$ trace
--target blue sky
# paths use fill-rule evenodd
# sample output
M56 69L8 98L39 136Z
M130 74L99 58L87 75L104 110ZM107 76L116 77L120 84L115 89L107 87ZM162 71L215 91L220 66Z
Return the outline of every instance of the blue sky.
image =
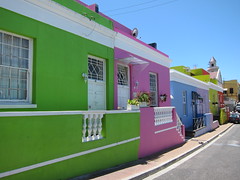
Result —
M217 64L221 69L223 80L228 80L237 79L240 83L240 0L123 0L119 1L105 0L83 0L81 1L87 4L91 4L98 3L100 11L128 27L132 29L136 27L139 31L138 38L147 43L156 42L159 50L169 55L172 60L171 66L183 65L192 68L196 67L205 69L208 67L208 63L213 55L217 61Z

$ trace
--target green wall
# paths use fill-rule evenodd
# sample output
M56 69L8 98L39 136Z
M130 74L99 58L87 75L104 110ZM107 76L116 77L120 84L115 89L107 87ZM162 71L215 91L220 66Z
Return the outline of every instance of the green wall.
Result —
M0 173L20 168L73 154L101 147L140 136L139 128L140 130L140 113L125 113L115 114L105 114L103 120L102 119L104 139L88 142L82 142L82 115L67 115L37 116L15 117L0 117L0 135L1 139L0 144ZM67 179L102 169L108 168L120 164L138 159L139 140L135 140L130 142L81 156L42 167L6 177L2 179L21 180L32 179L36 180L41 179L47 180L62 179Z
M52 0L74 11L86 17L90 18L94 21L108 28L113 29L113 22L106 18L105 18L99 14L93 11L82 5L74 0ZM93 18L94 16L94 19L92 19Z
M206 83L210 82L210 75L199 75L195 76L191 76Z
M24 110L86 110L88 106L87 92L88 88L81 75L83 73L88 73L88 68L87 61L88 55L91 55L106 59L107 77L106 81L107 85L106 89L107 97L107 109L113 109L114 80L113 76L114 63L113 61L114 53L113 49L75 35L51 26L1 8L0 11L1 14L0 19L0 29L6 31L32 38L34 42L33 49L33 97L33 104L37 104L37 109L23 109ZM22 110L22 109L1 109L0 111L10 111Z
M187 67L183 66L175 66L170 68L171 69L173 69L180 72L185 74L190 75L190 73L187 69Z
M209 91L209 98L210 102L209 103L210 111L213 115L218 116L219 116L219 103L218 93L217 91L210 88ZM212 104L214 103L217 102L218 104L216 105Z

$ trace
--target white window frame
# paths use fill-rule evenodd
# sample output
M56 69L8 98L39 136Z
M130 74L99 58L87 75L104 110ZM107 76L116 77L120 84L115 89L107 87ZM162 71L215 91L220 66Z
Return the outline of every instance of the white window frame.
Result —
M27 94L26 99L22 100L1 99L0 100L0 109L13 108L36 108L37 106L36 104L32 104L32 74L33 56L33 39L27 37L12 33L6 31L0 30L1 33L7 34L12 36L17 37L28 40L29 42L29 52L28 57L29 57L28 61L29 61L28 67L27 78ZM2 64L1 66L3 66ZM11 67L10 65L9 67Z
M149 75L149 90L151 95L151 86L150 88L151 84L150 75L154 75L156 78L156 82L155 87L156 85L156 89L155 94L156 92L155 96L155 100L156 104L152 104L152 101L150 105L153 106L157 107L158 105L158 77L157 73L150 72Z
M187 91L183 91L182 94L183 102L182 100L183 104L183 115L186 116L187 116Z

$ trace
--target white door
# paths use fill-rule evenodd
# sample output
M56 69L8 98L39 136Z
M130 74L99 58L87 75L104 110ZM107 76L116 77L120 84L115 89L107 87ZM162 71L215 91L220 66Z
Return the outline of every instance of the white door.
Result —
M106 108L106 90L105 71L105 61L102 59L96 57L90 56L88 58L88 109L91 110L105 110Z
M127 102L130 97L129 79L129 70L128 66L123 65L119 64L118 65L118 108L121 109L127 109Z

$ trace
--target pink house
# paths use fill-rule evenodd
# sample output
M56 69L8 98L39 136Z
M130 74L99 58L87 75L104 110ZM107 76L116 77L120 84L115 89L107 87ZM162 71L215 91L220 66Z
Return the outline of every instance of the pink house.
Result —
M174 107L170 107L170 80L169 69L171 61L167 55L153 47L137 39L137 29L131 30L115 21L113 21L114 25L114 29L116 33L115 56L115 109L126 109L127 104L127 100L135 98L138 92L150 92L151 96L151 100L150 107L146 107L140 108L140 137L139 158L144 157L171 147L185 142L185 129L177 115Z
M137 39L138 31L136 28L132 30L99 12L97 13L109 19L113 22L113 29L115 33L114 40L114 110L127 110L127 101L136 97L137 93L142 92L147 92L151 94L151 102L149 106L141 108L136 113L140 113L140 135L139 158L147 156L185 142L185 129L177 115L174 107L171 107L170 92L170 78L169 69L171 61L168 55L158 50L155 43L149 45ZM98 6L95 4L88 7L94 11L99 11Z

